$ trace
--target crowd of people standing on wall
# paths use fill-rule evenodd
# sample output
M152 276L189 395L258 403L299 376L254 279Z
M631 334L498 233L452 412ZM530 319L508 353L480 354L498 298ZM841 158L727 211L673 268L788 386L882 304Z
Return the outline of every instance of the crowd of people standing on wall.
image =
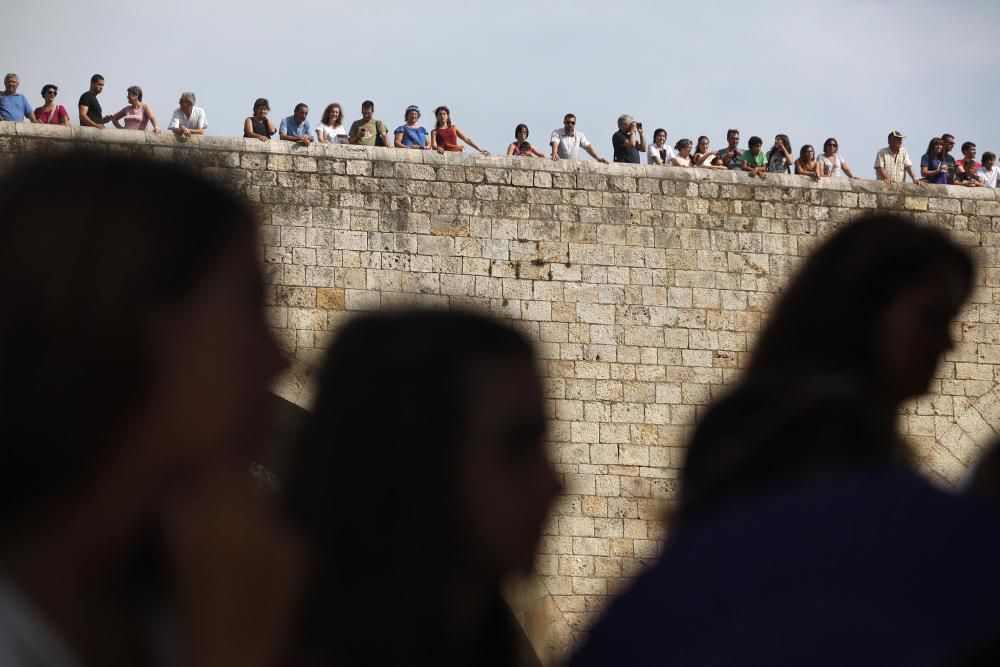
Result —
M832 137L825 140L820 155L810 143L800 146L797 157L787 134L777 134L768 150L762 137L750 136L746 149L740 146L740 130L728 129L724 148L712 148L709 136L699 136L696 143L685 137L670 145L666 129L656 128L649 142L643 123L624 113L611 139L613 162L639 164L645 152L647 165L739 171L763 180L770 174L797 174L817 180L824 178L858 178L838 152L840 142ZM402 149L433 150L440 153L464 151L463 143L484 156L490 155L454 123L447 105L434 109L434 126L429 132L421 123L422 112L416 104L406 107L402 123L390 133L387 124L375 118L375 103L367 99L361 106L361 118L346 126L343 108L337 101L326 105L317 125L309 119L310 109L306 103L297 103L291 114L275 124L269 116L271 106L266 98L258 98L244 124L243 137L267 141L274 137L306 146L314 142L390 147ZM995 188L1000 172L995 153L986 151L978 162L976 143L963 142L961 160L950 155L956 141L948 132L931 139L926 153L921 157L918 177L899 131L891 131L886 146L877 152L873 166L876 178L887 183L904 183L907 177L921 188L926 183ZM110 124L119 129L162 131L151 106L143 101L142 88L134 84L126 89L127 105L114 114L104 115L98 98L104 87L104 77L96 73L78 103L79 124L86 127L103 128ZM565 114L562 127L551 131L548 150L529 143L529 127L522 123L514 128L514 140L507 147L506 156L578 160L581 149L600 162L607 163L577 126L575 114ZM59 87L48 83L41 89L44 104L34 109L19 91L19 77L11 72L4 78L4 90L0 97L0 120L70 125L71 117L65 107L56 103ZM167 129L181 138L205 133L207 118L192 92L182 92Z

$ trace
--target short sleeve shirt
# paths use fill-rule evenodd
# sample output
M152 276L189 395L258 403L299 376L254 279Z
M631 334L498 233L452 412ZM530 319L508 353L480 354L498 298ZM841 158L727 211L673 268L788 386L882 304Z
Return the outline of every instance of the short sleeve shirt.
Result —
M898 153L894 155L888 146L879 150L876 156L875 163L875 169L882 168L885 174L889 176L893 182L900 183L904 182L907 167L912 167L912 163L908 154L905 148L901 146Z
M967 161L965 159L956 161L956 165L962 167L965 173L964 174L956 172L955 181L962 182L974 179L973 178L982 167L981 163L973 161L973 165L971 169L965 167Z
M182 109L178 108L173 112L170 123L168 127L170 129L184 128L193 129L207 129L207 119L204 111L201 107L194 106L190 116L185 115Z
M357 143L361 145L373 146L376 145L376 136L380 136L388 133L387 128L382 121L374 119L366 123L362 118L352 123L349 135L354 138L360 131L364 127L367 131L366 136L360 139Z
M739 170L741 167L743 162L742 157L745 151L737 146L732 156L727 158L728 146L727 147L718 151L717 156L723 162L723 166L730 170Z
M675 155L673 148L666 144L661 148L657 147L655 143L651 143L647 149L647 164L657 164L654 158L654 155L659 158L664 165L669 165L672 159Z
M983 167L980 167L976 173L982 180L985 186L993 188L997 188L998 178L998 174L1000 174L1000 166L994 165L991 169L987 170Z
M557 143L557 155L562 159L579 159L579 149L591 146L590 142L581 131L576 130L573 135L567 135L564 128L558 128L552 132L550 139L550 144Z
M953 156L946 153L944 157L944 161L948 166L948 183L953 183L955 178L956 172L956 162Z
M88 91L82 94L78 102L79 106L86 106L87 110L86 115L90 120L99 125L103 125L103 113L102 108L95 94Z
M332 143L346 143L347 139L347 133L341 124L334 127L319 123L316 128L317 136L322 134L325 140Z
M613 133L612 140L614 155L614 162L640 164L640 151L636 146L626 147L625 142L629 140L630 134L620 130Z
M758 152L755 156L750 150L747 150L742 153L741 161L751 167L760 167L768 165L767 157L763 150L758 150Z
M768 170L769 173L788 173L790 165L787 156L781 150L776 150L771 155L767 162Z
M395 129L394 134L402 134L401 142L407 147L415 147L422 148L426 147L427 131L424 127L411 127L403 125Z
M37 120L41 123L61 124L65 121L69 119L69 114L63 105L56 105L56 107L50 111L45 111L44 107L39 107L35 109L35 115Z
M313 136L313 128L310 121L306 119L300 124L295 122L294 115L283 118L279 127L279 133L283 133L294 137Z
M932 157L928 154L924 154L921 158L920 164L921 168L926 168L933 171L939 168L943 161ZM927 182L934 184L948 184L948 176L947 172L941 172L927 178Z
M26 116L32 113L33 109L25 96L19 93L7 94L4 92L0 92L0 119L8 121L24 121Z

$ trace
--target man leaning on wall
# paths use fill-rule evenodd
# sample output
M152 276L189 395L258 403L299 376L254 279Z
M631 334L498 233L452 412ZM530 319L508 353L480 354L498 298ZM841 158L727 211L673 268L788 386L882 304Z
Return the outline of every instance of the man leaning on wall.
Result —
M573 113L565 114L563 127L555 129L550 136L551 158L554 161L565 159L575 160L579 159L579 151L582 147L593 159L603 164L608 164L607 160L598 154L584 134L576 129L577 118Z
M879 150L876 156L874 167L878 179L888 184L897 183L904 183L907 174L916 186L923 188L925 184L919 181L914 174L911 160L906 149L902 147L904 135L897 131L891 131L888 136L888 146Z
M91 77L89 89L80 96L78 103L79 120L82 127L90 127L96 129L104 129L106 124L111 120L111 115L104 115L101 105L97 98L104 88L105 80L101 74L95 74Z
M179 137L189 138L194 135L203 135L207 127L207 119L203 109L195 106L196 98L194 92L182 92L179 101L179 108L174 111L168 128L172 132Z

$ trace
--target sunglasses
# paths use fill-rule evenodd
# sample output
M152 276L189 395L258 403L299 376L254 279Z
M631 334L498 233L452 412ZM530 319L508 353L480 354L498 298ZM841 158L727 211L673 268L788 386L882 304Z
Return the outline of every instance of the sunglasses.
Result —
M44 95L53 94L51 95L56 95L57 93L58 92L54 89L48 89L42 94Z
M575 125L576 123L576 121L564 121L564 124L569 125Z

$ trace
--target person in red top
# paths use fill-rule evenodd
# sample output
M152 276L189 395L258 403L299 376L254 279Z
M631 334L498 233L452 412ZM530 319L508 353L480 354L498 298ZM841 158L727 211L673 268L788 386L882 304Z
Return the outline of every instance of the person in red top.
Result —
M445 106L440 106L435 110L436 122L436 127L431 133L431 148L441 154L445 152L460 152L465 148L458 144L459 138L484 156L490 156L489 152L481 148L470 138L461 131L457 126L453 125L450 119L450 110Z
M46 84L43 88L41 92L44 102L44 104L33 111L39 123L70 125L70 118L68 113L64 106L55 104L55 99L58 93L58 88L53 84Z
M956 161L956 169L955 184L970 187L982 187L983 183L976 174L982 165L976 159L977 146L971 142L965 142L962 146L963 159Z

